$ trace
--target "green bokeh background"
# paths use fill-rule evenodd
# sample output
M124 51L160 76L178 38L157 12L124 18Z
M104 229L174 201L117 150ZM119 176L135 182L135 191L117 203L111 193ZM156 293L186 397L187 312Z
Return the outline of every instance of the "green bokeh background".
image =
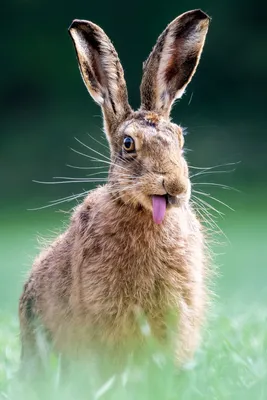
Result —
M121 58L128 86L130 103L135 108L139 108L139 86L142 74L142 63L148 55L158 36L168 23L182 12L200 7L213 18L199 68L184 97L173 109L172 117L175 122L187 127L186 145L191 151L186 155L191 165L202 167L240 162L234 166L217 168L221 170L235 171L204 176L197 181L221 183L235 187L239 192L206 187L206 192L235 208L234 212L211 200L212 205L225 212L225 217L217 222L228 238L229 244L222 235L220 240L224 245L216 246L220 276L217 282L218 302L232 307L239 304L244 307L252 303L263 302L267 300L266 199L266 157L267 151L266 128L267 46L266 15L267 5L259 1L212 1L208 0L168 1L137 0L130 2L120 0L95 2L89 1L4 0L1 4L1 17L0 107L1 119L0 142L0 176L1 188L0 207L0 308L15 310L25 274L30 267L34 255L37 251L36 234L48 236L62 227L62 221L67 221L68 216L57 211L70 209L70 204L34 211L27 210L45 205L52 200L88 189L89 185L43 185L32 183L33 179L51 181L54 176L83 177L85 171L70 170L65 163L83 166L89 165L89 160L72 152L70 146L82 151L74 136L103 153L103 148L89 138L88 132L96 138L103 136L100 109L90 98L80 77L73 47L67 29L74 18L89 19L100 25L111 38Z

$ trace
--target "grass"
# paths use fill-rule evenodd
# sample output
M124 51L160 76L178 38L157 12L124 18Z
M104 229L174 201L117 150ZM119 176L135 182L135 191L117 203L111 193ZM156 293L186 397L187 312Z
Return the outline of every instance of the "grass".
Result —
M266 285L267 277L265 239L264 235L267 218L264 208L255 207L246 209L246 204L236 206L241 210L220 223L231 243L223 249L224 255L219 257L220 275L216 291L219 296L216 301L207 329L204 333L203 344L199 350L194 361L185 366L183 370L178 371L167 354L163 354L151 345L147 352L146 362L139 366L129 363L123 374L107 377L104 382L99 382L99 377L93 365L77 365L68 380L64 380L61 369L60 359L52 358L47 366L47 372L38 383L28 384L19 380L17 373L20 349L18 322L16 311L17 301L25 274L37 249L35 238L37 232L44 234L59 226L62 215L51 211L24 214L20 211L9 210L5 213L0 231L1 259L0 271L1 275L0 286L0 399L21 400L54 399L61 400L78 399L128 399L151 399L155 400L194 399L216 400L225 399L244 399L267 400L267 328Z
M267 310L259 307L252 307L245 312L230 316L222 311L217 310L217 316L213 319L208 332L206 332L204 343L197 355L195 361L188 365L181 371L177 371L168 357L155 351L153 356L148 352L148 362L139 367L130 364L123 374L111 377L102 384L97 385L98 377L92 366L78 365L70 380L64 381L60 375L60 365L58 360L53 359L49 365L49 372L39 385L26 384L19 381L15 374L19 360L19 353L18 328L16 318L1 314L0 348L0 395L4 399L20 400L25 399L72 399L74 395L78 399L157 399L161 400L188 399L250 399L265 400L267 396Z

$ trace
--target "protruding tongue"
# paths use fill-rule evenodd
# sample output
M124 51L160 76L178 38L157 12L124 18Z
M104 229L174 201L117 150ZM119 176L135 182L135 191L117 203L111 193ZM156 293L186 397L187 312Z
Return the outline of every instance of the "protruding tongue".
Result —
M166 209L166 200L165 196L153 195L152 197L153 215L153 219L156 224L160 224L163 220L165 215Z

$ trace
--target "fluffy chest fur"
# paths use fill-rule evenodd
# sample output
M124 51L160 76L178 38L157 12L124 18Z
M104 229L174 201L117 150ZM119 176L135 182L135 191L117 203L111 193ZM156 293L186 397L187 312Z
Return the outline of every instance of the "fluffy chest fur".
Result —
M91 192L87 199L74 212L69 229L37 258L32 275L34 288L38 295L35 302L36 312L51 335L56 348L63 352L72 351L83 354L85 348L93 350L101 348L104 344L116 349L136 342L138 348L144 340L140 318L147 321L153 336L161 340L166 337L167 327L167 318L171 313L175 326L181 318L193 318L192 309L201 307L206 298L205 289L206 272L202 233L199 224L189 206L170 209L161 225L155 225L150 212L120 204L115 204L108 191L103 187Z
M115 207L112 199L103 191L99 190L76 211L71 229L75 238L74 240L71 264L73 269L72 302L73 307L78 307L82 313L99 318L100 309L103 321L112 315L117 318L125 314L135 306L141 307L145 313L156 313L159 309L178 308L180 299L191 280L198 279L198 268L190 264L192 241L198 244L198 249L194 246L195 251L202 252L201 243L201 234L198 227L198 223L188 209L178 208L172 208L161 225L157 225L153 222L151 214L141 209L136 209L119 204Z

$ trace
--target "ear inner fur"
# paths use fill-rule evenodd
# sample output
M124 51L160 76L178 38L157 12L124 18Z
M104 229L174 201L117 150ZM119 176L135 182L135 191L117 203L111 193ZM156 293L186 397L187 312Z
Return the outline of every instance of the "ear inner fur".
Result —
M209 17L200 10L194 10L183 14L170 23L160 36L148 59L144 64L144 72L141 87L141 108L150 111L155 111L167 118L169 117L172 104L176 99L181 97L195 72L202 52L209 23Z
M74 43L78 60L79 66L83 80L89 92L93 98L102 108L105 120L105 125L108 135L112 132L120 122L122 122L131 111L128 101L128 95L123 70L116 51L110 40L101 28L92 22L83 20L74 20L69 29L70 34Z

